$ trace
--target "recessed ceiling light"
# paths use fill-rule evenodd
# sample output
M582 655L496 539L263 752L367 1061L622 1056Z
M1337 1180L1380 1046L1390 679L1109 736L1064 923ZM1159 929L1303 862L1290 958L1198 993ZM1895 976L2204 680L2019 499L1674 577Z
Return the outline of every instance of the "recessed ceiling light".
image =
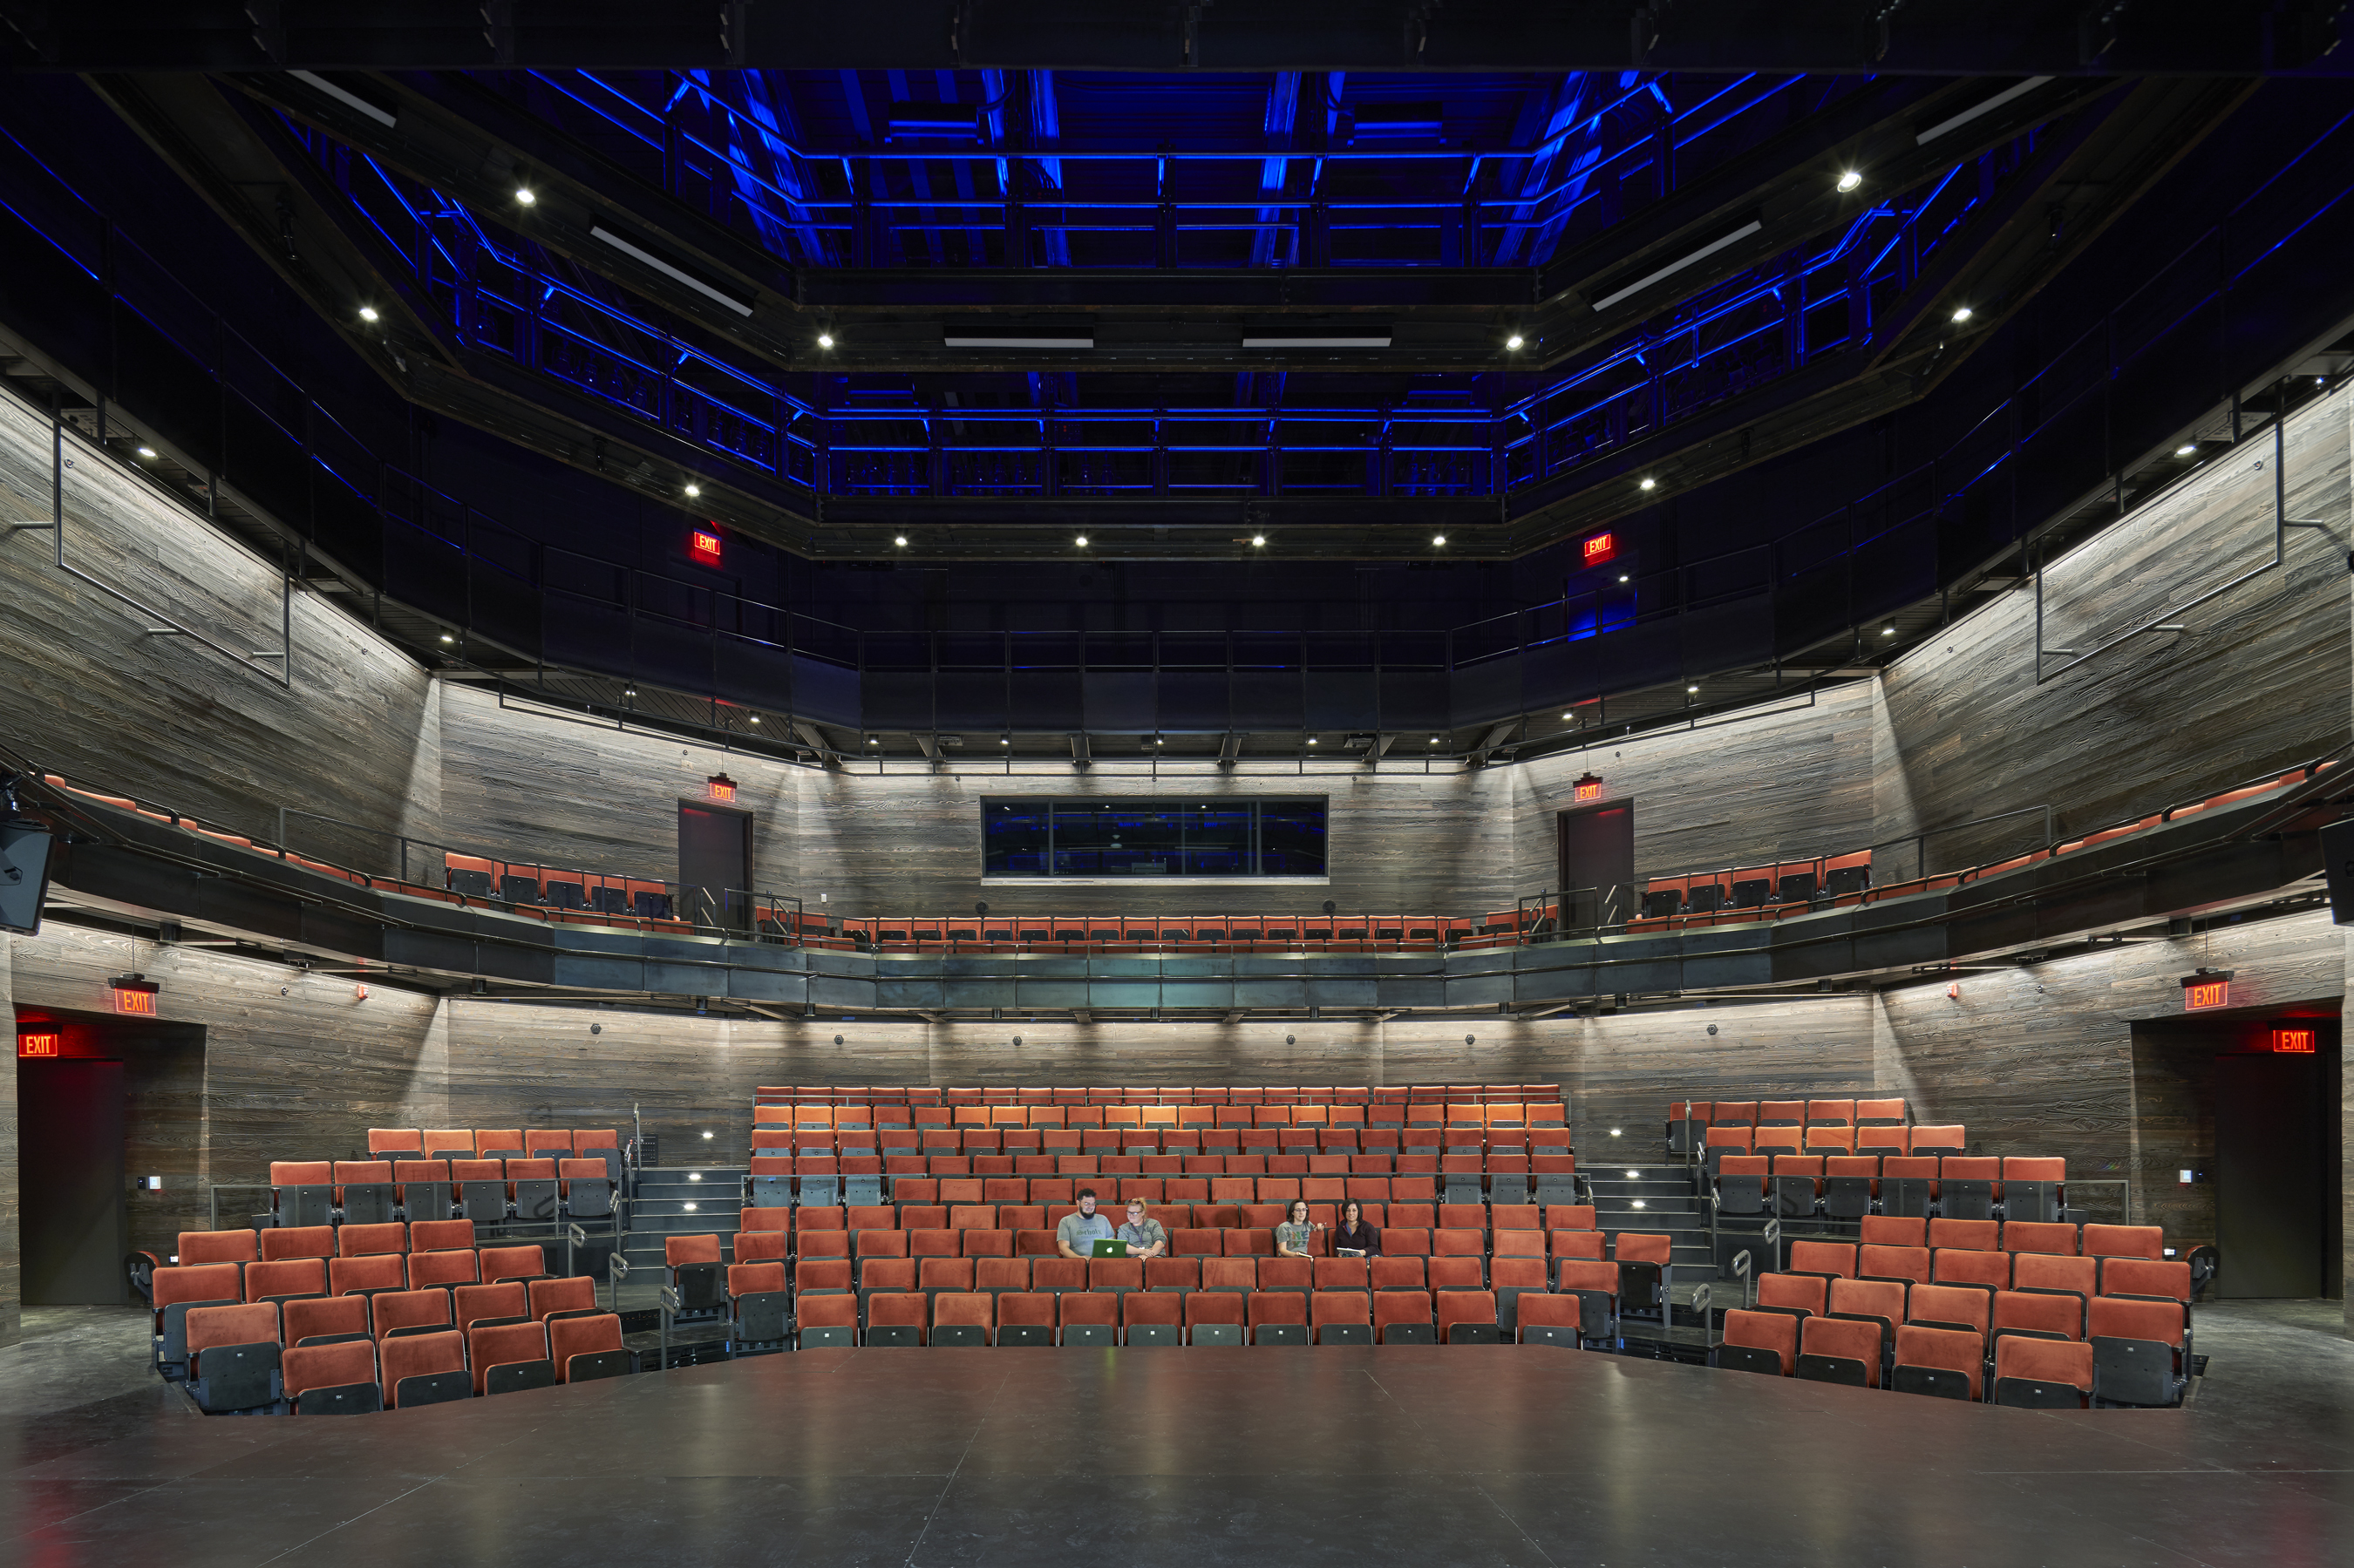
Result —
M357 313L362 321L372 323L376 322L380 319L378 312L371 305L362 305Z
M1002 736L1000 742L1001 747L1010 746L1010 738Z
M139 458L151 460L155 459L158 455L157 451L150 446L142 445L136 449Z
M455 641L452 635L446 632L440 635L440 641L443 643L451 643Z
M1435 746L1440 744L1440 737L1437 736L1429 736L1428 744Z
M535 205L536 199L535 194L529 186L518 187L514 194L514 199L520 206L528 207Z
M1895 634L1895 629L1892 626L1886 626L1882 628L1882 636L1892 636Z
M879 737L870 736L868 739L867 744L871 746L880 745Z
M1089 542L1087 536L1083 534L1076 536L1076 544L1077 547L1087 547Z
M1164 738L1156 736L1153 742L1154 746L1160 746L1165 744Z
M1263 535L1254 535L1250 541L1253 546L1257 547L1264 546L1266 541Z
M1630 580L1628 576L1625 574L1621 574L1617 580L1622 584L1627 583Z
M830 349L835 345L835 340L831 333L821 333L816 339L819 347L825 349Z
M1314 736L1310 736L1307 740L1306 744L1312 747L1318 744L1318 738Z
M1649 477L1644 477L1639 483L1639 488L1647 492L1656 488L1656 479Z
M1565 712L1561 715L1562 721L1571 721L1574 717L1574 714L1570 712Z
M905 535L896 535L894 540L895 547L906 547L908 542Z
M1645 1201L1639 1198L1633 1201L1631 1206L1636 1209L1643 1209L1647 1206Z
M1442 533L1434 535L1432 542L1435 546L1444 546L1447 543L1447 536Z
M1836 183L1836 188L1842 193L1850 192L1859 188L1863 180L1860 171L1850 169L1844 171L1840 175Z
M1521 334L1514 333L1506 339L1505 345L1508 350L1517 351L1524 346L1524 339Z
M2198 450L2195 442L2186 442L2176 449L2175 454L2179 457L2184 457L2194 455Z
M1968 305L1963 305L1956 308L1952 313L1951 320L1956 323L1965 323L1971 319L1974 313Z
M699 485L689 482L684 487L684 494L691 498L699 496L700 493Z
M714 1132L710 1130L704 1130L701 1135L704 1139L712 1139L715 1136ZM700 1180L699 1174L692 1178L695 1180Z
M1688 685L1688 694L1696 694L1701 690L1697 684Z
M692 1202L688 1202L683 1204L684 1211L691 1213L698 1211L698 1203Z

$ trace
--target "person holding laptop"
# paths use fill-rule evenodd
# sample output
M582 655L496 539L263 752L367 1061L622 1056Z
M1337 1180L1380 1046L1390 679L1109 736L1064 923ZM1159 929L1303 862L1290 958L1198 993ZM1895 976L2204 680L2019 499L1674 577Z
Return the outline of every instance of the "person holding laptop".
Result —
M1381 1256L1378 1228L1363 1223L1362 1206L1358 1201L1352 1199L1343 1202L1340 1222L1331 1234L1331 1245L1335 1255L1371 1258Z
M1082 1189L1076 1194L1077 1211L1062 1218L1057 1226L1056 1244L1060 1256L1084 1261L1097 1255L1096 1244L1115 1240L1114 1229L1108 1217L1097 1213L1097 1193L1091 1189Z
M1304 1199L1293 1199L1287 1209L1285 1222L1275 1228L1274 1240L1277 1255L1307 1258L1311 1255L1308 1250L1313 1233L1322 1226L1310 1224L1308 1204Z
M1115 1239L1125 1245L1127 1257L1140 1259L1150 1259L1162 1255L1167 1250L1168 1241L1165 1228L1157 1221L1147 1217L1145 1202L1140 1197L1128 1201L1127 1220L1119 1229Z

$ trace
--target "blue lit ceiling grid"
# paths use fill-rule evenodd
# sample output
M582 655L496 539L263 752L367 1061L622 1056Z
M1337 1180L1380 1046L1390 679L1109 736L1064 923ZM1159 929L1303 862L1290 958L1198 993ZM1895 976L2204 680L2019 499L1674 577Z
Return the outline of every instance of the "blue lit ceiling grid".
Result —
M723 460L829 498L1496 498L1511 515L1544 499L1521 495L1826 355L1872 344L1872 305L1901 293L1955 228L2026 161L2031 134L1864 208L1842 230L1719 284L1551 372L1095 371L794 374L684 323L498 221L286 119L422 284L452 336L655 425ZM1107 264L1088 248L1138 215L1173 204L1180 231L1244 237L1216 264L1280 268L1297 260L1300 207L1346 194L1367 262L1453 261L1378 236L1426 235L1443 205L1477 230L1476 264L1535 266L1859 87L1869 79L1639 75L1351 79L1318 73L1177 79L1034 72L490 72L480 77L641 178L686 195L797 265L844 266L855 207L880 212L905 266L1000 264L1009 185L1016 187L1035 266Z

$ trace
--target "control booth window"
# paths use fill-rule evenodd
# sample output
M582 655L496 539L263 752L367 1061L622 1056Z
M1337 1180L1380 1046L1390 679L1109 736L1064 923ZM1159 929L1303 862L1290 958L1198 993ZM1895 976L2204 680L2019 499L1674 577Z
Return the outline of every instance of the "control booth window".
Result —
M982 802L984 875L1010 877L1320 877L1326 874L1327 801L1313 798L1203 801L1145 800L1112 802L1039 800L986 800Z

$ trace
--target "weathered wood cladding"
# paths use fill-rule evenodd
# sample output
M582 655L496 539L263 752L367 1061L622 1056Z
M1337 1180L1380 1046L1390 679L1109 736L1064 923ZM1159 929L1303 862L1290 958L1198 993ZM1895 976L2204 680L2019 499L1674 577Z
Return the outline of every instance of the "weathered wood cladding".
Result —
M22 1281L19 1214L21 1200L18 1102L14 1065L0 1085L0 1348L19 1341L22 1329ZM16 938L0 931L0 1012L14 1017L13 947Z
M50 533L26 530L0 538L0 737L44 766L107 783L240 832L276 837L281 805L380 830L361 834L313 822L289 832L313 853L372 869L389 867L390 834L440 837L439 688L412 660L323 596L298 590L292 601L292 686L185 636L152 634L154 617L57 568ZM80 454L65 482L68 559L93 577L241 652L281 647L280 572L127 472L69 440L68 455ZM46 520L51 514L49 429L13 400L0 399L0 501L9 520Z
M2168 621L2186 630L2146 633L2039 687L2035 683L2035 598L2031 586L2016 588L1917 644L1887 670L1873 720L1874 840L2050 803L2062 840L2273 774L2345 744L2348 731L2348 573L2343 544L2317 529L2289 529L2284 565ZM2266 439L2217 458L2200 474L2070 552L2048 570L2045 647L2084 649L2269 558L2274 500L2272 443ZM2349 399L2336 395L2293 418L2286 432L2287 514L2340 524L2348 514ZM1996 860L2041 843L2041 815L1931 839L1931 869ZM1891 853L1879 874L1913 874L1911 857Z

